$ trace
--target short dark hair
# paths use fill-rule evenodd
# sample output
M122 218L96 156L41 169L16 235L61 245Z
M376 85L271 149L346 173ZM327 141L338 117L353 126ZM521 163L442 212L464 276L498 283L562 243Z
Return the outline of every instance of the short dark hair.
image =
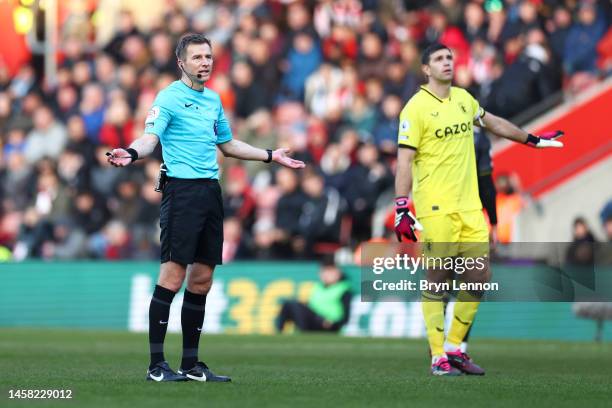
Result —
M184 35L179 39L175 50L175 54L178 59L184 60L186 56L186 52L188 45L193 44L208 44L212 48L211 41L207 37L202 34L193 33L189 33Z
M427 65L429 64L431 55L436 52L443 49L447 49L448 50L452 53L451 49L447 46L441 43L437 42L435 42L427 47L423 52L422 54L421 61L423 65Z

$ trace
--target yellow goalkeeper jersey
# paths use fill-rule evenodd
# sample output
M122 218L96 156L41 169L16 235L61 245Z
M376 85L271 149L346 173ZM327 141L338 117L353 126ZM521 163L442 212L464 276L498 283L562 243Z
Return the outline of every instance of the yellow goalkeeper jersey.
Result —
M412 166L413 183L411 190L418 218L482 209L479 196L475 155L473 127L473 121L484 114L479 104L466 90L452 86L448 98L440 99L423 85L420 90L410 99L401 112L399 118L398 144L400 148L411 148L417 151Z

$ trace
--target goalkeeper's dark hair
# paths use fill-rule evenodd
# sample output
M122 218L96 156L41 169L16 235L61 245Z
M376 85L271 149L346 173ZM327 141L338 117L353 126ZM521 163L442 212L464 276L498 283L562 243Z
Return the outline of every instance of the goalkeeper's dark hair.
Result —
M447 46L441 43L437 42L431 44L424 50L422 54L421 61L422 65L427 65L429 64L431 55L436 52L443 49L449 50L452 54L452 50Z
M175 50L175 54L177 58L184 61L186 56L186 52L188 45L193 44L208 44L212 48L211 41L207 37L202 34L194 33L189 33L184 35L179 39Z

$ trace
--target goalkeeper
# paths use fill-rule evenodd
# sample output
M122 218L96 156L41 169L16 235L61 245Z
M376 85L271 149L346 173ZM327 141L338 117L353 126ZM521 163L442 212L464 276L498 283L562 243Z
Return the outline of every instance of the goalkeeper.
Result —
M417 240L416 230L421 230L420 241L425 242L428 254L432 254L430 247L443 248L443 253L435 256L487 256L489 235L479 196L477 172L475 158L473 125L484 127L494 134L534 148L563 147L562 143L556 140L564 132L556 131L537 136L528 133L506 120L485 111L465 89L451 86L454 70L453 53L444 44L436 43L428 47L422 54L422 68L429 81L409 101L400 113L398 139L398 157L395 187L396 191L396 217L395 228L398 239ZM483 292L463 290L459 292L450 329L445 343L443 292L427 291L422 292L422 305L428 339L432 355L431 372L435 375L485 374L461 349L460 345L471 325ZM469 283L484 283L490 280L488 264L485 268L467 270L461 277ZM449 276L449 271L428 269L427 280L433 283L443 283ZM418 219L408 210L409 194L411 189Z

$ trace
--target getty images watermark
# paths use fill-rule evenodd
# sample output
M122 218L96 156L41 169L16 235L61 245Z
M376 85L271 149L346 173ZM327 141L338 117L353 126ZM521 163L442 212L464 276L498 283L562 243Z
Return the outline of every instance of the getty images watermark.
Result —
M459 276L465 273L483 273L488 267L488 256L470 257L430 257L423 254L416 257L406 254L397 254L392 257L374 257L372 263L372 274L381 275L388 271L398 272L414 277L420 270L431 270L451 272ZM372 281L372 288L376 291L418 291L447 292L463 290L472 291L492 291L499 290L499 282L466 282L455 279L450 279L445 282L430 282L426 278L420 279L401 279L393 281L386 281L382 279L376 279Z
M612 243L514 243L490 248L488 243L366 243L361 250L361 301L366 302L387 301L391 302L420 301L422 292L443 293L453 297L460 291L481 292L483 301L554 302L612 302Z

